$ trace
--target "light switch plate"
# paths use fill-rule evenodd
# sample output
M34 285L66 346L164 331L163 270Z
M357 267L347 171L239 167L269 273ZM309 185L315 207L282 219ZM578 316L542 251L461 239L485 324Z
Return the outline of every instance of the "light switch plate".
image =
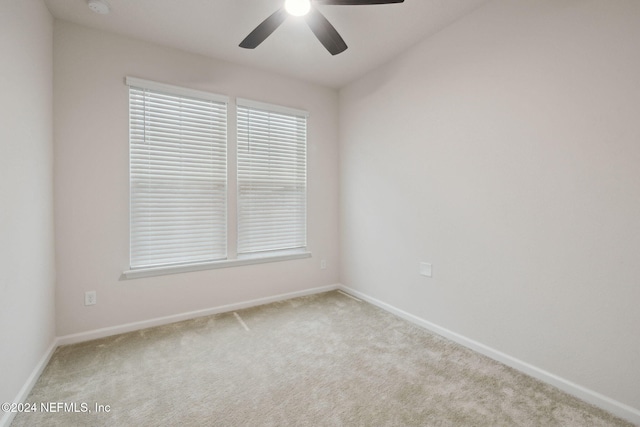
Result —
M432 277L432 263L420 262L420 266L419 271L420 275L428 277Z

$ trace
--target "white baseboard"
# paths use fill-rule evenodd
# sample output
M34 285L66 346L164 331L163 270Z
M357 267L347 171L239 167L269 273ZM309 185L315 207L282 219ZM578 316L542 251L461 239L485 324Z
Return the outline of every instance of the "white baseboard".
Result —
M124 333L177 322L215 314L233 311L256 306L303 296L326 292L339 289L337 284L272 296L226 305L157 318L110 327L100 329L62 336L57 339L58 345L64 345L77 343Z
M572 395L601 408L617 416L625 419L640 426L640 410L627 405L551 373L511 356L416 316L374 298L368 295L340 284L338 289L357 297L397 316L475 351L491 358Z
M529 375L610 412L635 424L640 425L640 410L624 404L499 351L418 317L346 286L336 284L262 298L206 309L132 323L75 334L58 337L54 340L34 369L15 399L15 403L24 402L58 346L86 341L152 327L219 313L228 312L275 302L339 289L435 333ZM0 420L0 427L8 427L15 417L16 413L5 413Z
M49 361L58 346L57 338L54 339L39 361L23 386L13 401L15 403L23 403L26 399L42 373ZM0 420L0 427L8 427L18 413L12 412L5 412Z

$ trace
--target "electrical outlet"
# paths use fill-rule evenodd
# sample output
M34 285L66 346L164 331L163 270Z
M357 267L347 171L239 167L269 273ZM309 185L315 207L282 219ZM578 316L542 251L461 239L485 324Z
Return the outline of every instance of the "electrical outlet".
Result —
M87 291L89 292L85 292L85 306L94 305L95 305L97 301L96 296L96 291Z
M421 262L420 263L419 271L420 275L428 277L432 277L432 267L431 263Z
M326 260L322 259L320 262L320 268L322 269L326 269L327 265Z

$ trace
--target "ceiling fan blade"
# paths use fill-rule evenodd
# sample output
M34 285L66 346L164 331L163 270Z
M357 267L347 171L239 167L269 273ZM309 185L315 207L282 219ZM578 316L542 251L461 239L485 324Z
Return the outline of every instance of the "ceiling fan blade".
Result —
M315 0L315 3L319 4L334 5L369 5L386 4L403 3L405 0Z
M308 25L317 38L332 55L336 55L347 49L347 45L337 31L327 19L318 10L311 8L310 12L304 17Z
M259 45L281 25L288 15L285 9L281 8L266 19L260 24L241 42L239 46L248 49L254 49Z

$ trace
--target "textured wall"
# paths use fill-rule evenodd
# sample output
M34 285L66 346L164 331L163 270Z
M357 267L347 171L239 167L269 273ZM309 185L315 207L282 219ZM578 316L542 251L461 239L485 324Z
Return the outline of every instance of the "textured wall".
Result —
M0 94L0 252L0 402L12 402L54 339L54 301L53 184L52 105L52 55L53 19L41 1L3 0L0 4Z
M417 316L635 408L640 408L640 332L640 261L640 119L640 54L640 2L628 0L602 1L579 0L522 2L496 0L340 91L341 283ZM418 276L418 261L433 262L434 279Z
M55 160L57 287L57 331L59 336L198 310L337 283L338 278L338 230L337 91L196 55L90 29L56 20L54 31ZM120 274L128 268L128 88L123 82L126 75L227 95L232 98L239 97L303 109L310 112L308 127L308 246L314 257L308 259L195 272L123 281L119 281ZM97 306L83 306L84 291L97 290ZM235 129L234 116L230 114L229 141L231 150ZM320 270L320 259L327 259L327 270ZM230 190L229 200L232 207L235 202L235 194Z

